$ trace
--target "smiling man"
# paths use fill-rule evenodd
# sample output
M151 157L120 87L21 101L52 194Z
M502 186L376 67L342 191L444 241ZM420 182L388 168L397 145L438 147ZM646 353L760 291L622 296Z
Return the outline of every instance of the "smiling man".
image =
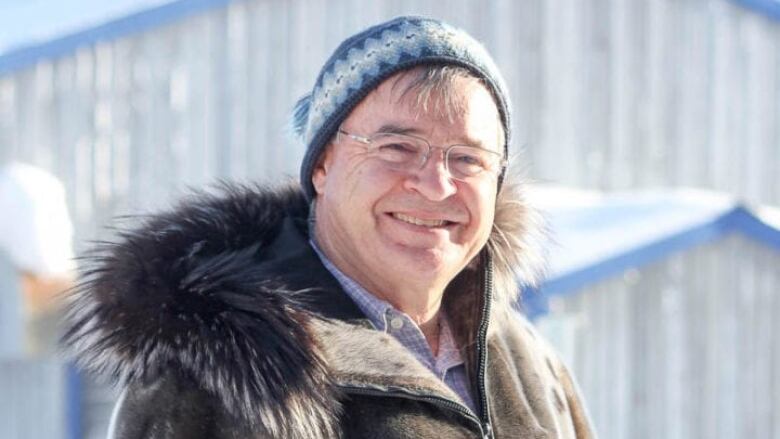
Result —
M123 235L123 240L97 250L93 268L73 298L68 342L75 347L83 366L112 373L126 387L115 410L111 438L345 438L590 438L592 433L570 374L532 328L513 308L519 281L532 282L539 257L532 250L532 220L520 190L507 170L510 112L506 87L488 52L468 34L435 20L404 16L370 28L344 41L323 67L312 91L297 104L293 125L307 147L301 170L301 186L274 190L229 186L221 194L201 195Z
M367 96L343 122L334 142L322 155L312 177L316 195L316 224L314 237L324 256L344 275L355 281L372 296L386 302L410 318L408 325L420 327L434 357L437 352L441 319L440 306L445 288L484 247L492 228L498 177L503 168L502 129L498 112L488 89L465 70L448 67L418 68L389 77ZM438 81L437 85L446 88L451 100L445 104L440 95L430 96L430 111L422 111L414 98L413 87L420 81ZM448 114L445 105L456 106L458 114ZM369 132L372 136L358 135L354 132Z

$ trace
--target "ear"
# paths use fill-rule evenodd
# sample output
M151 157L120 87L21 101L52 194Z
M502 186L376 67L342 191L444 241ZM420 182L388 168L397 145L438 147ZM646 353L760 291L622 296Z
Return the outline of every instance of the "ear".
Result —
M332 154L331 147L329 144L322 153L312 172L312 184L317 194L320 195L324 193L326 183L328 174L332 160Z

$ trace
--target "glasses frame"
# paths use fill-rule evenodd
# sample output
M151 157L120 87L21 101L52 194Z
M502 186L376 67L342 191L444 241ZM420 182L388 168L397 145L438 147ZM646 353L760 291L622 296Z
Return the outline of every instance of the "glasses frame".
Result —
M371 147L374 137L384 135L405 136L420 141L427 146L427 150L423 156L420 164L418 170L424 168L431 156L431 152L434 148L442 151L444 159L444 166L449 176L454 179L461 181L471 178L479 177L484 174L491 174L497 177L503 172L506 167L508 160L500 153L468 144L454 144L447 146L434 146L426 139L415 135L389 132L379 132L369 136L363 136L349 132L340 127L337 131L337 142L340 142L340 136L343 135L351 139L364 145L367 150L372 151ZM494 170L485 170L473 175L464 177L457 177L449 169L449 152L456 147L462 147L471 148L486 152L492 155L500 157L498 164Z

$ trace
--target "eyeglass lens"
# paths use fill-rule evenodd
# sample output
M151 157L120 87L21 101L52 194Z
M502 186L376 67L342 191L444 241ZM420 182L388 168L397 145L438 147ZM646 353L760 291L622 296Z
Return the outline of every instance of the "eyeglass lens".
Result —
M409 136L398 134L379 133L371 137L371 146L381 159L397 168L406 167L424 166L430 152L428 143L421 139ZM500 159L497 155L479 148L463 145L454 145L446 149L446 167L452 176L456 178L472 177L486 171L493 171Z

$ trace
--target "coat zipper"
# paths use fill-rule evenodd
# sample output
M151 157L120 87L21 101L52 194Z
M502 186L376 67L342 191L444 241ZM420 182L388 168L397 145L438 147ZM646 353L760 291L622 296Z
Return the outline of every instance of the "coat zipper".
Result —
M422 395L409 392L400 389L396 390L383 390L363 387L338 385L338 387L348 393L372 396L385 397L390 396L426 402L460 413L473 422L478 426L482 437L487 437L480 419L468 407L446 398L430 395Z
M484 423L482 427L485 439L494 438L490 422L490 412L486 392L487 340L487 334L489 325L490 311L493 289L493 270L492 257L489 252L486 252L486 266L484 284L484 299L477 344L478 358L478 390L480 401L481 419Z

